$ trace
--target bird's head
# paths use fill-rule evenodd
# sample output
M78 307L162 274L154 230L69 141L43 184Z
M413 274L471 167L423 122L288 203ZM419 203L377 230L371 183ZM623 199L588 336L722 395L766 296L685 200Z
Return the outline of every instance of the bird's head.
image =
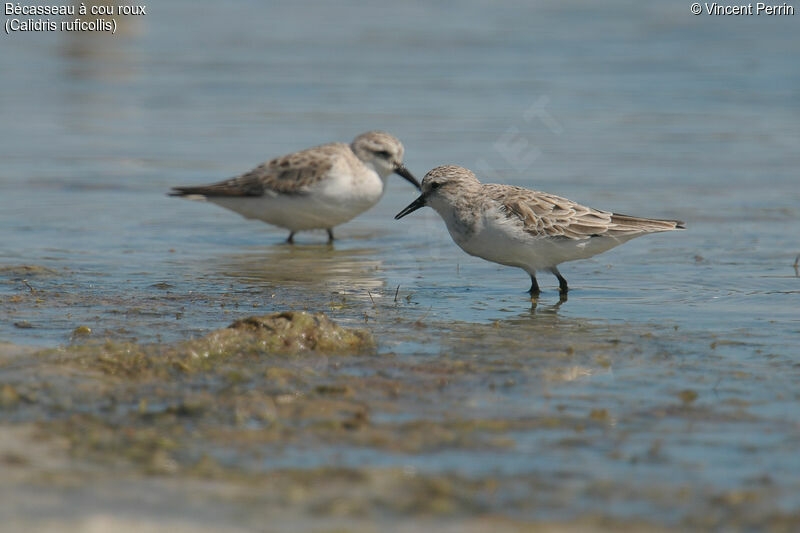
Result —
M470 191L480 187L480 183L473 172L463 167L452 165L438 166L431 170L424 176L421 186L421 194L417 199L396 215L394 219L399 219L424 206L429 206L441 213L445 210L457 205L459 201L463 201Z
M403 165L404 148L401 142L393 136L387 133L379 131L370 131L355 138L351 144L352 151L364 164L374 169L383 180L393 173L398 174L419 189L421 184Z

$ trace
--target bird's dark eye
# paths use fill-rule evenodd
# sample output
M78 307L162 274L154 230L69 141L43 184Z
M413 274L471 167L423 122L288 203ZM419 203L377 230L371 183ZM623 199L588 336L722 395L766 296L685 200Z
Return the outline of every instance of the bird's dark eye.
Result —
M431 184L431 188L432 190L436 190L436 189L440 188L441 184L442 183L436 182L435 182Z
M382 151L376 151L375 154L380 157L385 159L389 159L391 156L390 152L389 152L385 150L380 150Z

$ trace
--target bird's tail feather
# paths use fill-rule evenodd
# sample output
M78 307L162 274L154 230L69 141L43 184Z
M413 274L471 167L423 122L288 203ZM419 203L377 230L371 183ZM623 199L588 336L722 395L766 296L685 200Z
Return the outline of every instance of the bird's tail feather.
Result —
M207 192L207 187L180 186L181 187L173 187L168 194L168 196L186 196L201 195L205 196Z
M617 225L616 229L624 231L633 231L654 232L675 230L682 229L686 229L683 221L676 220L654 219L635 217L627 215L614 213L611 217L611 222Z

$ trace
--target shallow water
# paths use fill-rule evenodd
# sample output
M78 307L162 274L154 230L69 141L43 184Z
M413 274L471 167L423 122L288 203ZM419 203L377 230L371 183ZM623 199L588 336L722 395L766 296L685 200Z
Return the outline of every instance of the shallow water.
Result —
M399 434L426 432L412 425L465 420L508 422L504 427L478 430L463 442L441 440L402 448L299 434L290 446L266 445L235 453L220 443L197 444L190 454L210 454L223 464L260 471L328 466L490 479L499 487L493 497L465 496L452 515L469 517L480 510L522 520L573 520L588 515L669 525L753 525L784 516L797 518L800 500L798 361L800 278L793 264L800 251L800 65L790 54L800 43L794 17L693 17L685 5L508 2L502 5L406 3L388 6L341 3L304 7L250 3L205 5L174 0L127 24L117 37L69 34L18 34L2 39L0 105L0 310L0 341L45 348L73 342L75 327L88 326L94 338L168 343L204 334L244 316L288 309L322 311L342 324L370 328L388 359L354 358L315 370L328 381L364 379L355 398L370 405L370 420ZM536 188L621 213L686 220L688 231L644 237L590 260L562 266L572 289L567 302L559 305L553 278L540 276L544 292L535 307L526 296L526 274L468 257L453 244L435 213L424 209L398 222L391 217L416 196L408 184L396 178L379 206L337 230L338 241L329 248L322 233L299 234L297 247L282 245L286 233L211 206L166 197L169 186L214 181L243 171L270 157L379 127L404 140L407 167L419 177L436 164L462 163L486 179ZM408 392L389 402L368 381L378 375L397 381ZM18 423L55 416L36 410L4 416ZM21 379L6 363L0 382Z

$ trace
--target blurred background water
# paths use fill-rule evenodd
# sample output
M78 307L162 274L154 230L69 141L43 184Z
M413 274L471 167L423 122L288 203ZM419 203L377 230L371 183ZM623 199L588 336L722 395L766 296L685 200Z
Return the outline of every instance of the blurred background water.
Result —
M800 39L795 16L693 16L683 2L401 2L269 2L202 3L175 0L147 6L147 16L125 18L115 36L81 33L17 33L0 37L0 263L2 267L0 341L48 346L69 342L72 329L83 324L110 338L173 341L206 332L245 312L296 306L325 311L345 324L362 322L362 308L330 305L344 297L366 306L373 298L405 300L409 319L429 322L433 332L418 343L378 316L371 323L383 347L406 357L506 357L524 362L531 345L506 354L489 341L454 342L456 326L499 337L538 336L538 328L565 328L564 340L581 339L580 326L601 327L605 336L635 335L645 356L616 356L611 376L569 380L542 396L540 381L504 394L490 406L496 416L556 402L587 410L601 398L622 412L666 401L685 388L712 402L732 396L746 398L748 417L685 432L683 419L642 430L642 447L657 439L672 459L646 468L608 458L601 447L567 456L534 432L517 436L515 452L499 457L475 454L406 459L421 468L449 468L477 475L487 469L564 476L550 466L572 461L573 470L591 479L634 479L645 473L663 482L740 490L760 475L768 475L779 497L765 504L786 511L800 506L798 359L800 278L793 264L800 251L800 64L796 59ZM588 261L563 265L572 290L566 303L558 307L555 281L542 275L543 297L532 310L524 273L465 256L451 241L438 215L426 209L398 222L391 217L417 196L407 183L394 178L382 203L339 229L333 250L324 246L324 233L300 233L295 250L282 245L287 233L212 206L166 197L169 186L205 183L236 175L271 157L328 141L347 141L370 128L389 131L405 143L407 167L418 177L441 163L471 167L483 179L544 190L596 207L635 215L686 220L688 231L645 237ZM611 514L674 518L670 511L630 506L612 507ZM14 296L32 290L46 291L52 297L33 307L15 303ZM296 461L336 461L317 449ZM579 500L567 514L596 511L589 500ZM359 455L354 461L390 465L392 458ZM19 265L39 265L47 271L20 271ZM639 415L629 422L631 432L645 423ZM740 379L721 393L720 380Z

